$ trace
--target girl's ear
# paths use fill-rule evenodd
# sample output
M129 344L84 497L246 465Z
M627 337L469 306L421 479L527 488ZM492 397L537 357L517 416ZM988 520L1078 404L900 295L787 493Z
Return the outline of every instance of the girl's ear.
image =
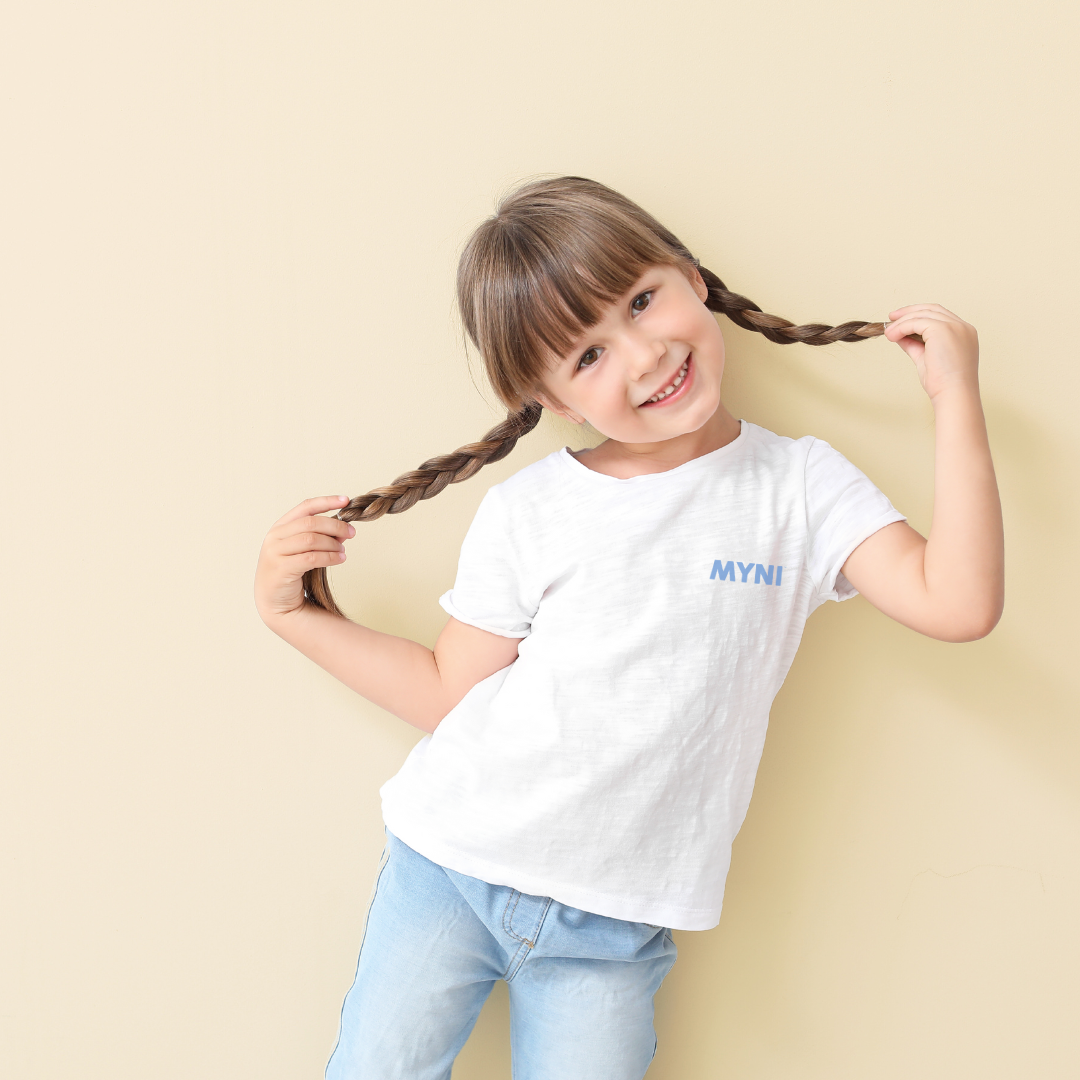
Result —
M691 267L692 273L688 275L691 284L699 299L704 303L708 297L709 293L708 287L697 267Z
M543 408L572 422L579 425L585 423L584 418L580 416L553 398L545 394L537 393L533 396L540 403Z

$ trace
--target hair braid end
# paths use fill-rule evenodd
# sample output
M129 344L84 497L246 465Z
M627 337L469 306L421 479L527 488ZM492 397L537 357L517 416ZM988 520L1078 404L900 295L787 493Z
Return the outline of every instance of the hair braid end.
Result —
M434 497L451 484L467 480L486 465L503 459L511 452L519 439L537 426L542 414L542 408L538 402L529 401L486 434L481 440L466 445L451 453L429 459L418 468L401 475L391 484L355 497L335 515L339 520L369 522L388 514L402 513L420 501ZM304 574L303 581L306 603L344 617L333 598L325 568L317 568Z

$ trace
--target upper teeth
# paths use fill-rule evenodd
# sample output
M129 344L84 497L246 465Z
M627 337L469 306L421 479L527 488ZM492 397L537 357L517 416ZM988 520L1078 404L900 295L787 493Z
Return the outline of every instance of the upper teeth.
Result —
M677 389L686 376L689 361L689 357L682 365L677 375L673 381L659 393L648 399L648 403L656 402L664 398L669 395Z

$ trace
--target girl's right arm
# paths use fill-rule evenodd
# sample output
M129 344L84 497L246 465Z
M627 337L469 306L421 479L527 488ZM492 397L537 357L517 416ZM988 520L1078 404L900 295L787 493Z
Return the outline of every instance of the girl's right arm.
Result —
M375 631L305 603L301 577L315 567L337 565L346 560L343 541L356 534L352 525L322 514L338 510L349 501L344 497L322 497L304 501L276 522L265 539L256 569L255 596L258 612L270 629L359 694L416 727L430 733L475 684L515 661L520 639L502 637L450 618L432 650L414 641Z

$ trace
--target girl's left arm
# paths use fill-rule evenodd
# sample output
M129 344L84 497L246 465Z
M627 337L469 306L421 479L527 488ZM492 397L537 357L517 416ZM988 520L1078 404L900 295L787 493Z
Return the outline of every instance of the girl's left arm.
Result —
M843 574L874 606L901 623L931 637L956 643L985 637L999 621L1004 601L1004 559L1001 509L980 398L978 378L978 337L974 328L938 304L909 306L892 312L885 334L911 357L934 408L936 429L934 506L930 535L925 539L903 521L884 527L857 547L842 566Z

